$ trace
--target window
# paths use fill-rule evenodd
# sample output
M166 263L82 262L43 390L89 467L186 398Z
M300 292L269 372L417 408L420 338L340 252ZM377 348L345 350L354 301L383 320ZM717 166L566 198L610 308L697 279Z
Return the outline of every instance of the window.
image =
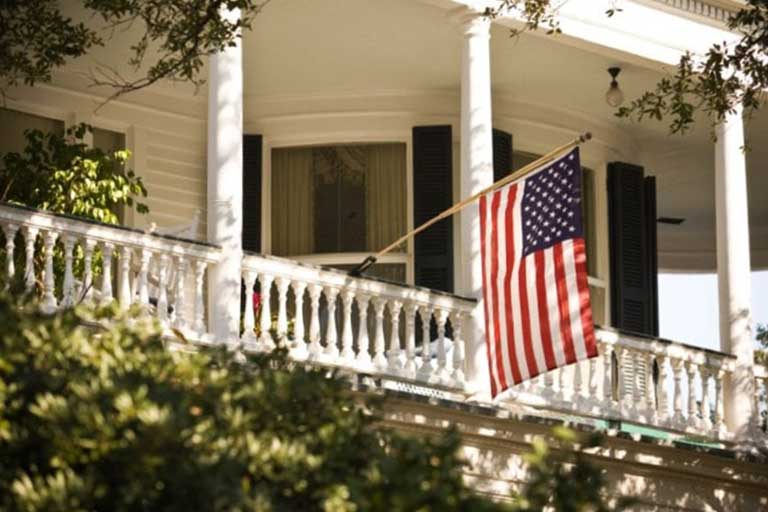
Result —
M311 258L298 258L340 268L348 268L361 259L364 253L376 252L406 231L406 151L404 143L345 145L301 148L275 148L272 153L272 252L277 255L293 257L315 255ZM400 252L393 263L385 262L374 267L372 274L399 281L405 281L406 254Z

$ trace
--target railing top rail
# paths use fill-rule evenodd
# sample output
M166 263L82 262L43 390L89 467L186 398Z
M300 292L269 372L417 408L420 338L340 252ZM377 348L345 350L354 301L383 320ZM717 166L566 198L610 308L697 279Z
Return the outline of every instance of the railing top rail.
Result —
M40 229L54 229L106 242L130 245L136 247L143 247L153 250L166 250L172 253L184 253L210 261L218 261L221 247L217 245L170 235L166 235L124 226L108 224L85 218L71 215L55 213L36 208L0 201L0 219L14 224L34 226Z
M598 339L605 342L610 342L625 346L637 351L659 353L672 357L681 358L694 362L712 364L722 363L728 365L737 358L733 355L710 349L671 340L608 327L596 327Z
M269 267L269 271L293 277L300 278L312 283L340 287L346 287L353 286L358 290L364 293L386 295L391 298L397 297L424 303L429 297L429 302L437 307L458 303L462 305L464 309L471 309L477 303L476 299L466 297L446 292L387 280L368 276L354 277L341 270L292 260L275 256L247 252L244 256L243 267L257 272L263 271L265 265Z

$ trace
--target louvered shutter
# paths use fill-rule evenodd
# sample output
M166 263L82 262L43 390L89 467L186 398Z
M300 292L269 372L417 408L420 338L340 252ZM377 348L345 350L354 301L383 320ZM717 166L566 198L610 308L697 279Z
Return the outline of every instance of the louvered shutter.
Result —
M452 179L452 135L451 126L426 126L413 128L413 183L414 205L414 226L419 226L450 206L453 202ZM441 221L415 237L415 284L433 289L453 292L453 228L452 217Z
M243 250L261 252L261 220L262 198L262 135L243 135L243 208L242 217L243 221L242 232L242 244Z
M501 130L493 129L493 155L494 183L508 175L511 171L513 167L513 146L512 135Z
M616 162L608 165L608 192L611 287L611 317L613 327L650 335L657 335L655 309L657 301L656 274L655 219L652 211L656 207L649 202L647 187L655 187L653 180L646 182L642 167Z
M655 177L646 177L644 180L645 218L646 238L646 256L648 263L647 282L647 286L649 290L649 311L650 319L649 324L650 330L649 334L659 336L658 290L658 264L657 231L656 186L656 181Z

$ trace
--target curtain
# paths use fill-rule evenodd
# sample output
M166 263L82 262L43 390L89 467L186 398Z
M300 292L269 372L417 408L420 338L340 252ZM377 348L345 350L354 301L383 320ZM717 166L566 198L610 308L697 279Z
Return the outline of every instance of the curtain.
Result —
M368 147L368 158L366 188L366 198L367 250L373 252L378 251L405 233L406 229L406 163L405 146L401 144L383 144ZM405 244L396 251L405 253Z
M281 256L310 254L314 252L313 213L314 209L313 178L313 150L309 148L292 148L288 149L275 149L272 153L272 253Z

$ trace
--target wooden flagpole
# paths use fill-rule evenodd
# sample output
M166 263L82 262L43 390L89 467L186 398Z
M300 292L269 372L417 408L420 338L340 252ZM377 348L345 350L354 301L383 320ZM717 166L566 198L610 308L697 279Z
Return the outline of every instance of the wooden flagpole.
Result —
M550 152L513 173L497 181L491 185L471 196L460 201L414 229L408 232L374 255L370 255L356 267L348 272L350 276L359 276L374 264L380 257L396 248L410 238L425 230L434 224L460 211L484 195L490 192L522 178L528 174L554 160L563 153L591 139L591 132L586 132L577 138L556 148Z

